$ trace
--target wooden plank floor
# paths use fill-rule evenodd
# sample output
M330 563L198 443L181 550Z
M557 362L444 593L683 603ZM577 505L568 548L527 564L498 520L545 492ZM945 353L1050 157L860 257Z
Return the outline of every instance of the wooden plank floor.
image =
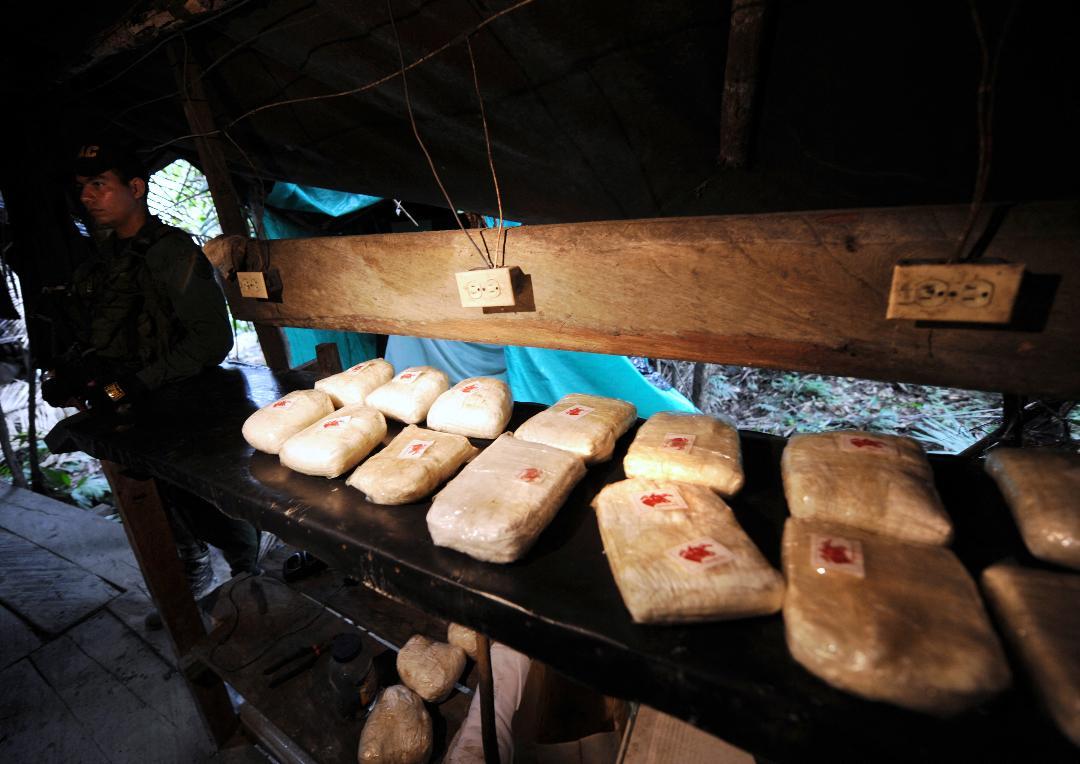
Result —
M28 491L0 486L0 619L0 762L121 763L231 761L217 756L203 728L162 631L146 632L142 620L152 607L121 525Z

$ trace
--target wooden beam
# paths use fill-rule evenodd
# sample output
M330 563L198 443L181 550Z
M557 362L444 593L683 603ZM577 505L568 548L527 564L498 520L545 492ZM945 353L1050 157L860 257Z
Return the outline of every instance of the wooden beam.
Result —
M228 168L220 136L216 134L215 125L202 81L202 72L191 52L171 45L169 53L177 82L181 89L181 98L190 129L196 136L195 140L201 166L206 178L223 234L247 237L248 225ZM281 328L256 324L255 328L266 364L273 370L287 370L289 366L287 348Z
M270 241L269 260L282 276L282 303L242 299L233 287L227 294L237 317L266 323L704 361L1072 398L1080 396L1080 202L1021 204L1011 209L984 254L1028 265L1015 322L1002 328L891 321L885 319L892 268L901 259L949 257L968 213L965 206L882 209L602 222L521 227L509 230L506 263L523 269L526 289L517 309L468 309L460 307L454 273L479 264L461 233L452 231Z
M754 120L754 109L760 66L762 43L769 0L732 0L721 113L721 138L719 161L725 167L744 168L748 164L751 133Z

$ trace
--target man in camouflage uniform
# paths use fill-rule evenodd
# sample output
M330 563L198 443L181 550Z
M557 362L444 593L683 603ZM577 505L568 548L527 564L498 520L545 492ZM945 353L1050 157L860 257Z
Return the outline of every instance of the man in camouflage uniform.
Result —
M81 202L97 228L112 231L98 241L97 253L77 268L71 282L68 323L76 339L60 367L43 375L42 397L58 406L78 405L120 414L163 385L192 376L221 362L232 347L232 334L225 302L208 259L185 231L163 224L147 207L148 175L132 151L102 143L83 146L75 163L75 174ZM211 504L161 480L160 490L195 597L205 593L213 578L206 541L221 549L234 574L257 571L259 533L249 523L227 517Z

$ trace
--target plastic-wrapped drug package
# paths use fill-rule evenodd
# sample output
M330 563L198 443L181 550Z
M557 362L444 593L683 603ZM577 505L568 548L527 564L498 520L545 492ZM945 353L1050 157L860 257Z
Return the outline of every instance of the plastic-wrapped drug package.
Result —
M480 560L499 563L513 562L525 554L556 514L577 482L585 475L586 470L581 458L572 453L541 444L522 441L505 432L435 496L427 516L428 529L436 545L452 548Z
M285 441L321 418L332 413L334 409L331 399L326 393L315 390L296 390L251 414L243 424L242 433L247 443L257 450L271 454L278 454Z
M672 623L734 619L774 613L781 609L785 583L777 570L773 569L741 527L727 504L708 487L692 484L633 479L607 485L593 501L607 559L624 602L635 623Z
M388 382L367 394L366 404L377 408L387 417L409 424L415 424L424 420L434 401L449 388L448 376L441 370L429 366L409 367Z
M439 396L432 405L427 415L427 426L432 429L477 438L494 439L504 432L511 416L513 403L509 387L502 380L486 377L474 377L463 380Z
M358 404L344 407L321 419L287 440L280 450L279 458L284 466L304 474L333 478L356 466L381 442L387 431L386 421L381 412L371 407Z
M361 733L358 752L358 764L425 764L431 757L433 746L433 727L431 718L420 697L403 685L394 685L384 689L367 719Z
M468 657L472 658L474 661L478 659L480 649L479 640L480 635L475 631L465 626L454 623L448 624L447 642L462 649Z
M841 523L906 541L942 545L951 542L953 527L934 485L932 471L920 444L910 438L855 431L841 431L830 433L792 435L783 453L781 467L785 495L791 515L799 518Z
M985 461L985 469L994 478L1011 509L1026 546L1036 558L1080 570L1080 454L1042 449L995 448Z
M457 646L431 640L421 635L413 635L397 654L396 668L404 684L426 701L439 704L450 695L465 666L466 654L463 649Z
M973 580L951 550L939 546L907 543L847 526L788 518L783 534L783 567L788 586L783 608L787 646L797 662L834 687L867 698L938 716L950 716L978 704L1005 689L1012 678L1000 643L993 630Z
M1080 575L1022 568L1017 566L1000 564L983 570L982 587L1008 640L1020 657L1042 701L1061 730L1075 745L1080 746Z
M425 498L450 477L466 462L473 458L479 451L463 436L429 430L409 425L381 451L359 466L347 480L348 485L361 491L374 503L388 505L406 504Z
M379 358L359 363L340 373L326 377L315 382L314 387L328 394L336 407L365 403L367 395L377 388L389 382L394 376L393 366L383 359Z
M633 404L616 399L580 394L569 394L547 409L535 415L520 426L514 434L518 439L548 445L578 454L588 465L611 459L616 441L636 422L636 408Z
M659 412L650 417L638 430L623 462L627 477L682 482L705 485L723 496L733 496L743 487L744 479L738 430L733 423L726 419L707 415L681 412Z

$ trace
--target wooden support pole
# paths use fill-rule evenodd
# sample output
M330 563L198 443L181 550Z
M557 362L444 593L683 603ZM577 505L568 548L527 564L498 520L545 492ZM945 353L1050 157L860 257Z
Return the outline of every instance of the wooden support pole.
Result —
M485 635L478 634L478 652L477 656L478 686L481 714L481 734L485 764L499 764L500 760L496 730L494 695L494 680L491 662L490 641Z
M733 0L732 4L721 113L721 135L719 161L725 167L744 168L748 162L755 101L765 25L765 17L769 0Z
M110 484L129 542L177 657L182 660L197 642L207 635L177 552L176 542L153 478L141 478L126 474L122 465L102 459L102 468ZM219 748L224 747L238 729L238 721L223 683L211 675L192 682L185 673L185 678L201 717Z
M333 342L316 344L316 355L318 374L320 378L326 377L339 373L343 370L339 350L337 344Z
M180 89L183 106L192 133L196 135L195 141L200 161L217 213L222 232L227 235L248 236L248 225L229 172L220 136L216 134L216 128L202 81L202 72L189 50L186 54L172 45L169 49L170 60ZM289 368L288 355L283 334L280 328L255 324L255 327L267 366L275 370L285 370Z

